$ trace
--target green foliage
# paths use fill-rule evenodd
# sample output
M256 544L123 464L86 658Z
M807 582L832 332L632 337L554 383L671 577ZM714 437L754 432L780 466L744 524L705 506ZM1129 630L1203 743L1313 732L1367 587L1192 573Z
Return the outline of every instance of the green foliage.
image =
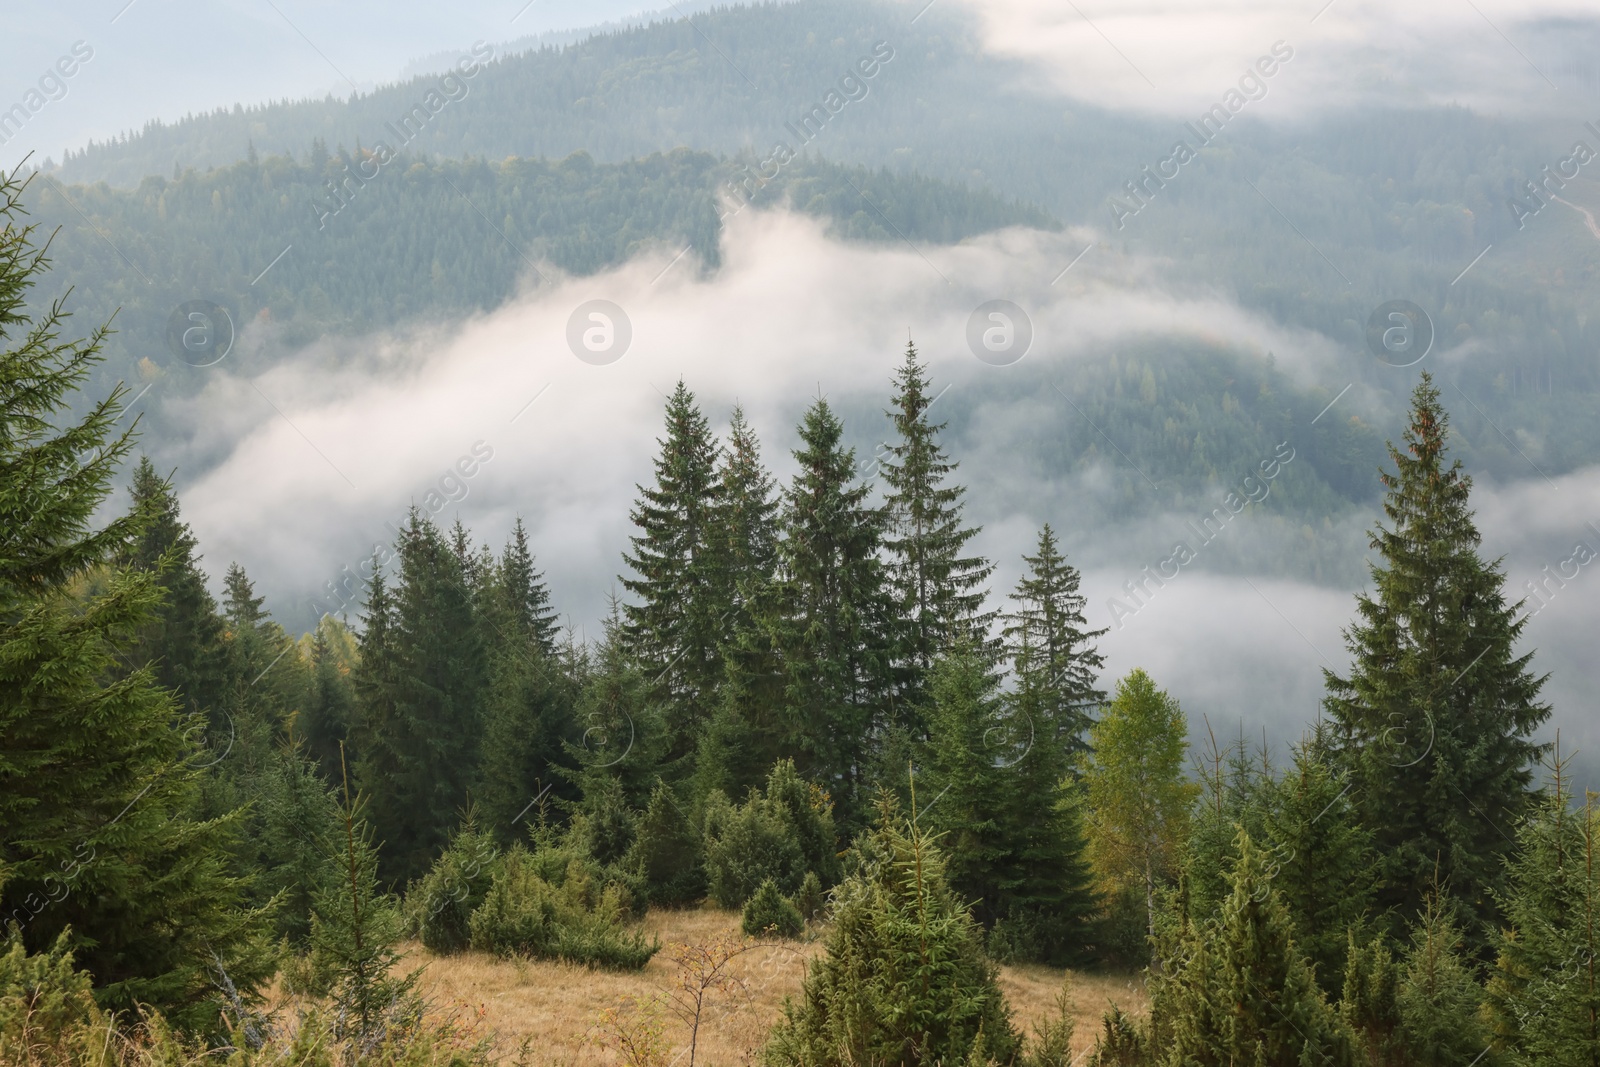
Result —
M1376 902L1403 920L1420 913L1430 885L1445 883L1465 910L1469 943L1482 947L1497 916L1496 894L1504 879L1505 831L1530 809L1531 764L1542 748L1530 735L1551 713L1537 698L1545 679L1530 674L1531 651L1518 655L1515 647L1526 621L1504 595L1501 564L1483 560L1469 499L1472 482L1445 453L1450 420L1426 371L1413 395L1404 451L1390 445L1393 473L1384 473L1386 526L1373 531L1375 594L1357 597L1358 621L1345 632L1354 667L1347 677L1325 672L1333 738L1363 824L1372 832L1385 877Z
M703 857L703 840L670 788L663 782L658 782L646 809L637 822L634 838L623 864L631 870L636 870L643 883L645 895L651 904L672 906L689 903L704 894L706 880Z
M1462 937L1450 915L1450 903L1437 897L1431 897L1413 930L1411 942L1406 953L1395 998L1405 1063L1417 1067L1448 1067L1475 1062L1491 1045L1480 1013L1485 993L1464 953Z
M346 774L338 835L327 842L327 850L335 859L339 875L316 895L311 920L312 965L316 974L328 983L336 1010L335 1035L372 1045L385 1039L391 1031L406 1032L416 1027L424 1006L414 989L420 972L396 974L400 958L397 947L406 932L399 905L378 888L378 857L364 813L365 798L352 795Z
M398 885L423 875L446 845L458 814L468 803L468 791L477 770L481 738L481 702L488 679L485 640L476 618L471 575L465 561L421 511L414 507L395 544L400 573L392 595L379 573L372 582L361 649L357 778L370 798L372 824L381 843L381 867L387 881Z
M963 487L945 482L956 473L957 464L949 460L937 439L945 424L928 421L930 380L910 341L896 377L890 417L896 436L880 463L884 492L886 578L900 630L896 654L897 684L904 709L915 710L926 676L941 653L961 643L983 643L993 614L982 611L986 590L981 588L994 568L985 558L963 555L980 528L963 525Z
M1102 894L1113 898L1137 887L1143 891L1147 933L1154 933L1157 885L1175 870L1188 829L1195 787L1183 779L1183 763L1187 747L1187 725L1177 701L1160 689L1141 668L1118 682L1115 696L1091 734L1091 751L1083 775L1090 815L1087 821L1089 856Z
M1026 1044L1022 1061L1023 1067L1073 1067L1075 1060L1071 1047L1076 1025L1069 978L1063 984L1054 1003L1054 1014L1047 1016L1036 1025L1032 1039Z
M67 1064L90 1053L83 1040L91 1022L99 1018L89 975L74 968L71 950L65 932L47 952L29 956L19 938L13 938L0 956L0 1063L24 1065Z
M1345 975L1340 1002L1340 1013L1347 1026L1353 1031L1368 1063L1375 1067L1401 1067L1406 1063L1400 1030L1401 1020L1397 994L1400 970L1386 939L1381 935L1363 939L1354 928L1348 932Z
M518 845L508 852L496 871L483 903L472 914L469 925L471 947L501 955L563 960L613 970L636 970L642 968L660 947L659 942L646 940L641 930L628 930L625 924L629 907L626 890L618 884L601 884L577 860L569 860L566 869L557 873Z
M1600 815L1590 795L1582 809L1574 810L1563 765L1557 760L1548 793L1519 831L1519 852L1511 862L1501 902L1508 924L1497 939L1497 958L1488 984L1488 1012L1497 1044L1506 1050L1508 1061L1518 1067L1555 1067L1559 1065L1600 1063L1600 921Z
M1152 994L1152 1016L1158 1020L1166 1062L1175 1065L1230 1067L1242 1063L1275 1064L1324 1063L1334 1067L1353 1067L1359 1062L1352 1034L1324 998L1305 959L1293 941L1290 919L1273 885L1266 857L1242 831L1237 848L1239 859L1232 873L1232 891L1219 916L1188 927L1169 972L1160 977Z
M782 938L795 938L804 930L806 920L800 911L780 890L772 879L766 879L744 905L742 910L741 929L746 936L756 937L772 935Z
M843 426L825 400L819 398L807 410L799 428L800 446L793 454L799 468L783 497L778 575L766 624L784 667L784 699L788 746L802 772L819 781L839 805L845 827L857 826L864 814L869 737L886 724L892 687L893 606L879 554L883 515L868 503L870 485L856 483L854 451L843 445Z
M835 892L834 923L827 938L825 954L809 964L799 1003L790 1000L762 1055L767 1064L842 1065L868 1063L909 1065L978 1061L1009 1062L1020 1049L996 980L996 967L983 956L981 930L945 881L943 858L925 831L901 814L893 798L885 794L880 800L878 824L863 843L856 870Z
M800 778L791 760L776 763L768 776L766 793L753 789L744 804L736 806L715 799L708 801L705 831L705 858L710 896L725 908L739 908L770 878L786 896L799 891L807 873L815 873L823 886L832 885L839 877L831 804L819 787Z
M118 387L77 420L64 416L70 398L96 366L103 329L80 342L60 339L65 317L59 304L32 316L23 302L48 265L20 217L21 184L0 174L0 605L0 847L0 924L20 926L23 946L35 952L54 951L63 936L92 980L100 1004L121 1010L143 1002L170 1013L175 1025L196 1030L213 1025L216 967L225 968L247 1000L271 974L266 915L245 908L246 883L228 871L228 852L238 817L195 818L206 753L197 742L206 720L181 718L173 695L157 687L152 668L138 660L134 636L149 633L162 599L161 577L182 553L164 553L151 569L123 565L157 517L153 506L93 526L131 441L114 430L126 392Z
M478 827L475 812L470 811L450 843L424 878L410 888L406 903L411 925L428 949L436 953L448 954L466 949L470 942L469 918L486 898L499 856L492 837Z
M1086 1061L1087 1067L1146 1067L1152 1063L1145 1029L1114 1004L1103 1016L1102 1029Z
M793 903L796 909L806 921L818 920L824 915L827 907L827 896L815 871L809 869L802 880L800 888L793 897Z

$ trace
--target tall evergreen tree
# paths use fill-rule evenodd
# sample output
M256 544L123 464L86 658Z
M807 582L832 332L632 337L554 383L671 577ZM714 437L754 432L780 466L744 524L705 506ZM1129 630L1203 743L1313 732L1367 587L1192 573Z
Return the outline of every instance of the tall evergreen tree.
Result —
M914 701L937 656L950 645L968 640L987 644L987 625L993 615L983 613L984 584L994 567L981 557L963 555L979 528L963 525L963 486L947 484L958 466L947 458L936 438L945 425L928 421L930 381L913 345L908 343L903 363L896 374L893 410L887 412L897 436L880 467L885 486L887 578L903 627L897 652L898 685Z
M770 625L786 670L785 701L790 743L803 775L823 781L839 807L843 824L854 828L865 813L865 783L873 736L886 719L891 700L892 607L879 558L882 513L866 504L870 487L854 482L854 451L842 445L843 425L820 397L807 411L799 429L802 446L793 453L800 468L784 495L778 579Z
M1104 662L1093 642L1108 630L1089 630L1083 613L1087 600L1079 591L1080 575L1060 554L1054 532L1047 522L1040 531L1036 555L1023 557L1029 569L1011 596L1016 609L1005 616L1004 638L1016 678L1020 704L1034 721L1036 732L1052 737L1062 749L1074 756L1082 755L1095 710L1105 701L1105 692L1097 688L1097 675Z
M150 634L161 593L162 566L176 562L163 552L155 568L128 565L155 515L148 506L94 527L118 465L129 453L133 431L115 432L127 392L121 385L74 419L69 402L98 363L103 327L84 340L61 340L65 316L59 301L35 313L25 303L48 264L20 219L23 184L0 173L0 607L0 903L0 924L16 927L27 950L42 953L62 943L93 978L100 1004L121 1010L151 1004L186 1029L214 1026L213 982L219 961L248 1000L272 971L264 917L243 908L244 886L225 871L231 821L198 821L192 816L201 771L193 732L185 731L174 699L146 664L127 672L130 633Z
M468 792L476 777L481 730L480 705L486 674L485 651L474 608L474 597L458 557L433 524L414 508L398 541L399 580L391 603L380 579L375 579L362 655L372 654L371 679L361 692L358 777L370 799L371 823L380 843L381 871L397 884L426 873L469 801ZM375 629L373 619L382 604L382 621Z
M668 741L668 759L684 773L702 725L712 716L723 671L720 649L722 628L715 529L722 494L716 471L717 443L692 394L681 380L666 405L666 433L655 461L655 486L637 486L640 495L630 517L639 532L631 537L632 552L623 557L636 577L622 579L623 586L636 600L624 606L628 648L646 679L652 699L662 706Z
M560 629L543 574L537 568L522 518L515 519L511 536L499 560L494 575L498 596L516 629L514 634L530 636L545 655L554 657Z
M1390 445L1393 473L1384 473L1386 526L1379 524L1370 541L1380 560L1370 568L1376 593L1357 597L1358 621L1345 632L1354 663L1348 676L1325 672L1335 742L1365 824L1373 831L1386 876L1377 902L1403 918L1418 914L1436 872L1469 915L1468 940L1481 946L1496 915L1495 892L1502 883L1506 827L1515 826L1530 807L1531 766L1542 749L1530 735L1551 713L1537 698L1545 679L1529 673L1532 652L1518 656L1514 647L1527 620L1516 619L1520 605L1506 603L1500 563L1483 560L1469 499L1471 481L1447 455L1448 417L1427 372L1414 391L1404 450Z
M952 889L972 902L976 919L996 932L992 943L1009 958L1056 961L1082 961L1088 940L1087 921L1095 908L1076 793L1068 776L1070 761L1054 738L1037 736L1031 721L1006 706L981 650L969 644L953 649L936 662L929 682L928 741L924 748L925 824L939 839Z
M331 615L323 615L310 639L309 658L312 678L305 701L294 723L293 736L302 743L306 754L327 782L339 780L339 744L349 742L351 729L356 717L354 638L343 624Z
M141 458L132 478L131 492L134 508L147 516L139 537L120 554L120 562L156 575L163 597L157 611L140 630L128 661L134 664L151 663L158 683L176 693L181 707L191 714L206 714L215 730L223 730L222 713L229 673L223 623L199 562L197 539L181 517L179 502L168 481L159 476L147 456Z
M774 481L761 459L758 439L737 406L732 413L729 437L718 468L721 500L715 516L714 544L718 559L718 608L722 619L724 678L715 714L700 738L696 756L695 793L705 797L713 788L735 797L759 783L764 772L779 758L784 738L781 716L784 682L781 664L762 617L772 609L777 552L779 503Z

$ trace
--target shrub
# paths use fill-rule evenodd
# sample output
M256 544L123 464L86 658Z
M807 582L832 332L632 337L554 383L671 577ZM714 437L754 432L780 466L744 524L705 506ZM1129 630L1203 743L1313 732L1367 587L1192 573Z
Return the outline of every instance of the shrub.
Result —
M799 1002L790 1000L762 1055L768 1066L805 1064L809 1067L843 1067L850 1064L1010 1063L1017 1056L1020 1042L1010 1023L993 964L983 954L981 928L948 887L940 854L914 820L902 818L891 795L880 799L879 823L866 843L856 871L834 894L834 923L823 956L810 964Z
M798 777L791 760L777 763L768 778L766 794L753 789L745 803L735 808L715 794L707 803L705 859L710 895L722 907L739 908L770 878L786 896L799 891L807 872L814 872L823 888L838 882L839 871L830 801L824 791Z
M806 921L816 920L822 915L826 907L826 897L819 879L815 871L808 871L802 881L800 889L795 895L793 903L796 909Z
M542 857L517 847L507 854L496 873L482 905L473 913L469 922L471 947L503 956L517 955L562 960L617 970L641 969L660 947L656 940L646 942L642 932L624 927L629 905L625 888L613 883L602 885L576 860L570 861L558 882L541 875Z
M743 933L749 936L760 936L769 932L785 938L795 938L804 928L805 920L801 913L780 891L773 880L765 880L744 906L741 925Z
M470 813L432 869L408 893L406 903L412 929L430 950L443 955L467 949L470 939L469 921L471 915L482 903L490 886L498 853L490 836L477 828L474 815Z
M703 842L667 785L658 781L645 812L637 824L634 840L623 866L637 875L644 895L651 904L674 905L687 903L700 897L705 891L705 876L702 861Z

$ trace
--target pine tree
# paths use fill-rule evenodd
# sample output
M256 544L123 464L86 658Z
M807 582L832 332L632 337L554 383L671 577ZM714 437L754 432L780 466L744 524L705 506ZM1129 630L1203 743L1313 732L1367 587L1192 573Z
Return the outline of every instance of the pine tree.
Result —
M720 616L715 529L722 491L716 475L717 446L708 423L681 379L666 405L666 434L655 462L656 485L638 487L639 499L629 516L639 532L631 537L632 551L623 558L637 577L621 579L624 587L637 601L625 605L627 647L647 681L650 698L662 706L668 741L667 759L674 764L690 758L701 727L712 716L723 671L720 649L724 621Z
M574 710L575 695L557 660L555 619L542 578L535 569L520 519L499 561L488 568L486 593L480 612L488 654L488 682L484 693L482 760L476 793L486 830L504 843L521 837L518 823L530 815L535 797L547 796L554 801L572 800L576 793L560 786L570 778L562 775L574 765L565 755L565 745L577 738Z
M1297 944L1313 966L1321 987L1331 997L1343 986L1348 929L1366 916L1377 888L1372 873L1375 861L1371 832L1361 825L1353 805L1331 767L1319 734L1294 748L1294 762L1285 775L1265 788L1263 830L1267 844L1267 863L1275 875L1274 884L1289 914Z
M1292 937L1290 920L1274 888L1266 856L1242 833L1231 893L1219 917L1195 926L1153 994L1152 1010L1170 1035L1166 1051L1167 1063L1196 1067L1232 1067L1243 1064L1325 1064L1329 1067L1353 1067L1359 1062L1353 1034L1326 1002Z
M371 823L382 844L380 852L384 876L397 884L424 874L442 849L468 800L478 765L481 699L487 674L484 648L474 609L473 593L458 557L431 522L414 509L396 547L401 575L390 607L384 587L375 579L369 617L383 596L386 619L376 632L371 625L362 646L364 659L370 644L377 687L365 684L360 713L358 777L370 799Z
M716 788L735 797L758 783L783 750L783 671L763 618L772 611L777 553L779 504L773 479L762 462L757 437L737 406L732 413L729 438L718 468L721 502L715 515L714 542L718 559L718 615L722 618L724 674L719 702L697 745L694 793L702 798Z
M1404 450L1389 446L1395 472L1383 474L1387 528L1380 524L1370 542L1381 558L1371 569L1376 594L1357 597L1358 620L1345 634L1355 664L1347 677L1327 672L1327 709L1336 728L1334 738L1364 822L1372 831L1385 868L1378 904L1403 918L1418 913L1436 872L1467 912L1469 941L1480 946L1495 918L1506 841L1501 828L1516 825L1530 805L1531 765L1542 749L1530 736L1550 713L1537 699L1544 680L1528 672L1532 653L1516 656L1514 648L1526 621L1515 618L1521 605L1505 602L1501 564L1482 560L1477 551L1480 540L1469 504L1471 481L1445 454L1449 419L1426 372L1414 393Z
M1036 555L1023 557L1029 569L1011 596L1017 610L1005 616L1004 637L1015 675L1020 702L1034 722L1037 734L1050 737L1072 757L1083 754L1086 734L1093 721L1093 712L1105 701L1105 693L1095 686L1103 661L1093 642L1108 630L1088 630L1083 611L1088 600L1079 592L1080 575L1060 554L1053 529L1046 523L1040 532Z
M1108 897L1134 887L1143 892L1147 934L1155 936L1156 886L1174 870L1188 829L1194 786L1183 779L1183 764L1187 747L1187 725L1177 701L1156 686L1144 670L1136 669L1118 683L1113 700L1091 732L1091 757L1084 774L1090 817L1088 823L1090 859L1103 894Z
M214 733L223 733L222 709L228 684L228 663L223 624L199 563L197 539L181 517L179 502L169 483L158 475L148 457L141 457L132 479L131 494L135 510L146 515L141 535L121 553L118 562L155 575L164 597L153 617L141 629L128 661L135 665L151 662L158 683L178 695L180 706L190 714L206 715Z
M311 922L312 955L317 969L332 978L332 994L338 1010L338 1036L351 1038L368 1047L375 1047L396 1030L404 1032L420 1018L422 1005L414 990L419 973L394 974L401 957L396 948L405 930L397 906L378 886L378 857L364 813L364 799L352 794L347 772L342 781L343 799L337 835L325 843L329 855L335 858L338 877L317 894Z
M1496 963L1489 982L1487 1001L1493 1036L1516 1067L1600 1067L1600 810L1594 806L1592 793L1582 810L1574 810L1563 762L1557 756L1552 765L1552 781L1543 801L1518 832L1518 844L1500 900L1508 925L1498 938Z
M986 559L962 555L980 528L963 526L963 487L946 483L958 466L946 457L936 438L945 425L930 423L926 416L935 398L929 395L930 381L913 345L908 342L904 362L897 372L893 410L887 412L897 436L880 468L885 485L887 579L903 629L896 655L897 677L906 710L914 707L925 678L939 654L954 643L988 641L987 627L993 615L982 611L985 582L994 569Z
M34 953L70 948L93 981L102 1006L123 1010L143 1002L165 1012L181 1028L214 1026L213 969L220 961L248 1001L272 970L264 917L243 908L244 886L224 869L233 822L193 819L203 755L174 702L126 639L130 633L150 634L162 594L160 572L123 563L143 543L154 512L143 505L96 528L94 519L131 444L131 431L115 432L127 390L119 385L76 418L69 414L70 399L99 362L104 328L77 342L60 339L65 317L59 301L35 313L26 307L27 295L48 267L42 251L32 244L32 228L18 225L23 184L0 174L0 486L0 827L0 925L19 928L23 946Z
M996 980L996 968L983 954L980 928L946 882L942 855L914 818L903 817L890 795L880 797L877 826L863 843L856 873L836 890L834 919L823 956L809 964L799 1002L789 1002L762 1055L771 1067L793 1064L838 1067L854 1064L934 1065L961 1063L1010 1063L1021 1045Z
M820 397L807 411L799 429L801 447L793 453L800 468L784 495L778 577L769 627L786 669L785 700L789 746L804 775L822 781L837 803L846 825L856 826L865 808L864 792L873 737L888 719L891 695L892 611L878 554L882 514L865 503L870 487L854 483L854 451L842 446L843 426Z

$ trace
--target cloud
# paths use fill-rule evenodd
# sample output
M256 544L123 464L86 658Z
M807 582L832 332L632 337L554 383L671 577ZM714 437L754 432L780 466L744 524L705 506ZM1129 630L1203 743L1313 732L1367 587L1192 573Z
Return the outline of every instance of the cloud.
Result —
M1275 42L1283 42L1295 54L1267 83L1267 96L1248 110L1273 119L1364 103L1404 106L1456 103L1495 113L1568 109L1575 101L1552 88L1552 83L1570 90L1583 71L1594 71L1585 53L1600 33L1592 4L1571 0L1487 0L1475 5L1441 1L1399 5L1371 0L1312 0L1288 6L1263 0L1142 0L1087 0L1065 5L1046 0L961 0L977 18L985 48L996 54L1028 62L1030 76L1057 90L1111 108L1194 117L1220 100Z
M410 506L437 494L441 524L457 519L498 547L517 514L525 520L559 608L592 637L626 547L636 483L649 482L664 396L682 376L719 430L737 401L760 432L769 465L786 480L795 422L819 391L849 412L881 411L909 328L952 405L983 398L977 384L1009 369L981 363L966 346L967 320L978 303L1003 296L1026 308L1036 329L1028 361L1056 367L1123 341L1161 336L1228 337L1314 376L1338 351L1328 340L1277 326L1212 295L1172 291L1150 264L1121 258L1097 245L1065 278L1050 284L1095 235L1007 231L953 247L843 244L810 219L790 213L747 211L729 220L720 270L710 275L667 248L599 276L552 281L488 315L404 334L318 344L255 379L220 373L192 408L193 436L167 445L162 462L178 462L182 502L215 574L234 558L245 564L282 619L303 626L324 583L346 581L354 615L360 561ZM1204 557L1104 642L1109 680L1138 664L1219 726L1288 741L1315 715L1324 665L1344 665L1339 632L1354 606L1350 589L1209 572ZM1001 564L991 587L997 599L1014 585L1021 558L1044 520L1073 531L1080 499L1106 471L1017 473L1029 426L1070 413L1043 394L1004 413L979 408L958 455L982 531L976 548ZM1534 574L1600 513L1596 471L1557 480L1478 488L1487 553L1509 553L1513 579ZM1076 531L1067 551L1082 565L1094 624L1110 622L1105 603L1191 515L1159 515L1126 528ZM1596 602L1581 583L1600 580L1586 572L1529 629L1562 707L1578 708ZM578 360L566 342L573 309L593 299L615 302L632 322L632 343L621 360L601 367ZM1258 539L1277 535L1241 520L1216 558L1250 561ZM855 426L856 440L882 433L881 423ZM214 453L222 458L197 475L193 463Z

